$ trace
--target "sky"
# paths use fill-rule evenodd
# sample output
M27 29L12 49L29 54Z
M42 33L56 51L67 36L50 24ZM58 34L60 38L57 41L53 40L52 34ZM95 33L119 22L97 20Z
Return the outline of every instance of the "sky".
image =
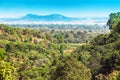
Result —
M108 17L110 13L115 12L120 12L120 0L0 0L0 18L7 18L20 17L25 16L25 15L30 13L33 14L43 15L54 14L60 14L70 17Z

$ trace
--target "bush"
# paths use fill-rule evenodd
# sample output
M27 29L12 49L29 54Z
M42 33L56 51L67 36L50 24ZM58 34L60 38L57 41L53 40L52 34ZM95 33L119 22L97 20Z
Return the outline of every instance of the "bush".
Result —
M51 70L49 74L50 75L48 80L91 80L91 73L89 69L83 64L72 57L68 56L69 57L63 57L62 60L58 61L58 64L56 66L52 66Z

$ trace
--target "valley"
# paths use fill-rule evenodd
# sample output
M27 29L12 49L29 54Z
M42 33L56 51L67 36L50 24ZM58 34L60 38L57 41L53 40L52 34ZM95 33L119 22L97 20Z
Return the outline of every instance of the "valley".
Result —
M120 56L120 36L119 17L119 13L115 13L111 14L107 23L107 27L106 25L89 25L83 24L85 25L77 24L0 24L0 80L114 80L119 80L120 78L120 62L119 64ZM113 16L114 14L114 19L112 18ZM108 29L111 28L110 30Z

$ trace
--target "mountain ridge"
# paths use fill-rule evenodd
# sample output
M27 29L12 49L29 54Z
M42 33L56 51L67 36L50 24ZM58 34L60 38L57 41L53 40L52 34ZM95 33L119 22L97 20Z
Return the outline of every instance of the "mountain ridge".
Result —
M19 20L24 20L37 21L35 20L40 21L67 21L78 20L78 18L75 18L67 17L63 15L59 14L55 14L45 15L40 15L32 14L28 14L26 15Z
M65 24L100 24L105 25L108 18L106 17L89 17L91 18L87 17L76 18L74 17L69 17L59 14L54 14L44 15L30 14L26 14L26 15L21 17L15 18L1 18L0 21L1 24L23 24L21 23L28 24L55 24L53 23L58 24L62 24L60 23Z

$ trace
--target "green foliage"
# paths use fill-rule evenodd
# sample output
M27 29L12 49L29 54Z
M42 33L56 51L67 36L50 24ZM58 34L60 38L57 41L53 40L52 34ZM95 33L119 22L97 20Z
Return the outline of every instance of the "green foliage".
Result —
M5 61L0 61L0 80L15 80L15 74L16 76L15 68L8 63L4 62Z
M52 67L49 74L50 75L48 80L91 80L91 73L89 69L84 65L83 64L72 57L71 57L67 56L69 57L64 57L58 62L56 66L52 66Z
M120 33L120 12L116 12L118 13L112 13L108 16L110 17L107 23L108 26L109 24L110 29L113 29L113 31Z
M8 63L6 62L4 62L4 56L5 50L4 49L0 49L0 80L14 80L15 78L16 71L15 73L15 68Z
M120 73L119 71L117 78L117 80L120 80Z
M107 44L112 43L120 39L120 37L119 33L116 32L112 32L108 34L103 34L99 35L92 40L91 43L93 45L97 45L101 46Z
M111 22L115 22L115 26L113 30L110 34L107 34L99 35L89 42L89 41L92 37L96 35L96 33L90 33L93 31L78 31L70 30L61 31L63 30L58 31L40 30L28 29L12 28L8 26L4 25L0 25L1 34L0 35L0 49L0 57L1 61L0 68L0 74L1 80L9 80L9 79L13 80L14 78L14 72L16 67L17 73L19 75L15 75L17 80L69 80L91 80L93 77L93 80L96 75L100 73L105 74L103 73L108 73L114 70L119 70L120 66L119 62L120 58L120 50L119 52L120 46L120 36L118 32L119 32L119 23L116 23L116 19L111 19L110 23L113 26ZM68 53L66 52L65 52L67 44L64 43L79 43L81 42L87 42L86 45L82 45L75 50L72 54L74 56L70 56L64 55ZM74 50L75 46L71 46L68 44L70 47L68 51L70 50L70 51Z
M72 55L74 55L75 58L83 63L88 67L90 68L92 73L93 79L94 80L96 80L95 78L96 75L100 76L102 79L102 80L104 80L103 78L106 78L106 74L107 75L115 71L120 71L120 33L119 35L120 31L119 29L120 27L120 23L119 25L120 19L120 13L114 13L110 15L110 19L109 19L108 23L107 23L112 30L109 34L103 34L99 35L90 41L90 44L84 45L77 48ZM117 80L117 77L112 77L107 80L113 80L113 79ZM101 80L100 78L98 79L97 80ZM98 75L99 74L101 75Z
M65 48L65 46L62 42L62 44L60 44L60 46L59 50L61 54L61 58L63 56L63 52Z
M120 72L118 71L113 71L113 72L109 74L106 78L108 80L120 80L119 76Z
M34 69L26 70L20 73L20 75L19 80L24 80L22 79L27 80L44 80L43 74L44 75L45 74L43 70L44 69L38 68L32 68Z
M63 43L64 42L64 38L62 34L60 34L56 35L56 36L58 43Z
M5 50L1 48L0 49L0 61L4 60L4 56Z
M0 37L0 61L2 61L0 65L0 71L1 78L0 80L16 80L12 77L15 76L16 76L16 78L17 80L21 79L30 80L44 80L44 76L49 70L48 71L49 66L51 63L54 56L58 55L59 51L59 44L52 44L51 48L48 47L49 43L48 43L50 38L49 35L41 35L41 32L36 30L25 29L21 29L9 27L4 25L0 25L0 30L4 33L0 35L1 36L3 36L2 38ZM37 43L35 43L33 42L35 38L37 41L41 40L45 40L41 38L47 37L46 42L45 41L41 41ZM18 76L14 74L14 70L12 70L16 68ZM6 71L7 74L3 74L2 70L3 71ZM8 69L10 72L8 74ZM51 50L52 49L54 50ZM58 54L55 54L56 53Z
M116 51L112 52L108 54L107 53L105 57L103 57L102 61L101 59L102 71L105 71L102 73L109 73L115 70L120 70L120 61L119 63L120 57L120 52L119 51Z

